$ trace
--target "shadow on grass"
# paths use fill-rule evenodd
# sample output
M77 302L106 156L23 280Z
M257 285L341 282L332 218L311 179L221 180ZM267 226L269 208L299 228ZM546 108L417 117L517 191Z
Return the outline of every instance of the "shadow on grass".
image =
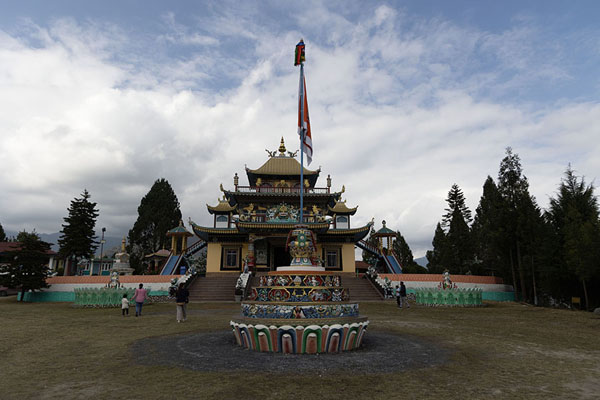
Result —
M374 374L397 372L413 368L433 367L445 363L448 359L449 351L435 345L410 336L368 331L359 350L335 354L297 355L277 353L267 353L252 351L237 346L230 330L187 335L165 336L142 339L132 345L132 357L137 363L150 366L155 365L174 366L190 370L211 372L254 371L259 370L263 372L317 374L336 372L348 372Z

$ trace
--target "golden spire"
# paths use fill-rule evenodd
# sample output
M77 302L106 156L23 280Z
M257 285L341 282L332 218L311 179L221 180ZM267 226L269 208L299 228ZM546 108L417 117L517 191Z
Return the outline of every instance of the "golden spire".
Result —
M286 151L286 148L284 143L284 139L282 136L280 144L278 151L282 154L279 155L284 155Z

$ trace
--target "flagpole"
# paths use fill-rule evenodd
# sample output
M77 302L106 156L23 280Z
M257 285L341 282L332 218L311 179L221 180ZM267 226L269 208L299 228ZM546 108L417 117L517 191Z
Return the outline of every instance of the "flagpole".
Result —
M300 65L300 88L299 93L300 115L300 148L301 160L300 183L300 224L303 224L303 195L304 189L303 166L303 149L305 132L304 123L304 69L303 61Z

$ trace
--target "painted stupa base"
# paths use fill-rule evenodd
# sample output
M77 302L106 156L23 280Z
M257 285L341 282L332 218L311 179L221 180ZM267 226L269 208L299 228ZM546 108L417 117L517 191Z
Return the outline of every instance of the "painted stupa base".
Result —
M266 352L277 352L294 354L338 353L344 351L353 350L360 347L369 322L365 317L362 318L354 318L354 322L346 322L342 320L328 324L314 324L315 320L301 321L306 324L296 324L300 321L289 321L284 325L273 325L273 320L263 320L264 323L248 323L233 320L230 322L237 344L251 350Z
M299 354L332 353L356 349L360 346L369 322L366 317L359 317L359 303L349 302L349 290L343 287L340 275L330 272L295 270L282 270L278 267L278 271L259 277L259 285L250 289L248 300L241 303L241 318L233 318L230 322L237 344L251 350Z

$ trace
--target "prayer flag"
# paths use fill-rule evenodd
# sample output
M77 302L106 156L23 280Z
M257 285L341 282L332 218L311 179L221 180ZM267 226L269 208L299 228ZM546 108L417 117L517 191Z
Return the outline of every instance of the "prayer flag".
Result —
M301 65L305 60L305 45L303 41L303 39L301 39L299 43L296 45L295 52L295 61L294 66Z

